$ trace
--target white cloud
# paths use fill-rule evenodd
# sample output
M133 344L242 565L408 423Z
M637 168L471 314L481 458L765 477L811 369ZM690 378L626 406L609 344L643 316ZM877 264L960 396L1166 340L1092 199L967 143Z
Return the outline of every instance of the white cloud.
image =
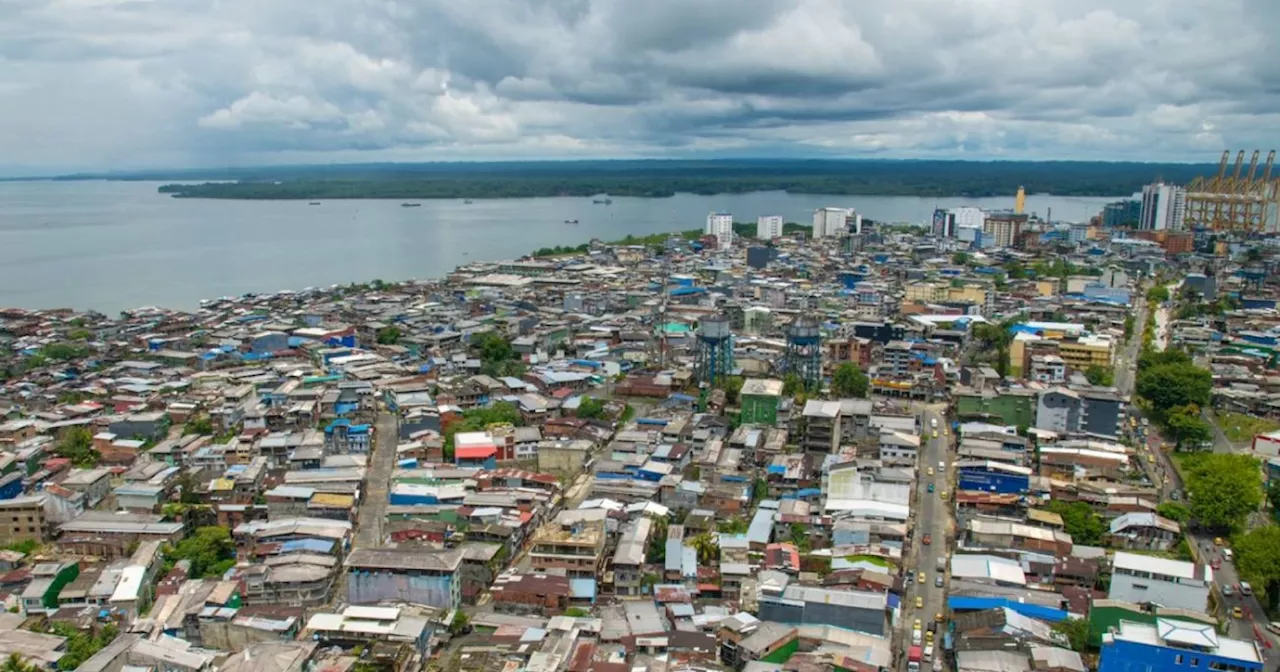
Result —
M1213 161L1219 147L1270 148L1280 142L1280 64L1266 57L1280 10L1275 0L1184 0L1175 4L1110 0L429 0L411 2L299 0L9 0L0 19L0 142L5 164L64 170L316 160L412 160L581 156L676 156L710 152L768 153L782 146L838 156L1073 158Z

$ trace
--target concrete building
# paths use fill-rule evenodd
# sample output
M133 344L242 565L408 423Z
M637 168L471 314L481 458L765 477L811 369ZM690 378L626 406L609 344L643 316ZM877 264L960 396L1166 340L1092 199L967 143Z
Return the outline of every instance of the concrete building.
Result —
M463 555L460 550L430 551L407 548L402 549L383 548L379 549L355 549L346 560L347 600L351 605L374 604L387 600L420 604L447 610L459 607L461 600L461 582L459 575Z
M1202 613L1207 609L1210 587L1213 581L1213 571L1209 566L1182 561L1118 551L1114 556L1109 598L1137 604L1155 603L1167 608L1179 608Z
M1086 433L1112 437L1119 436L1126 407L1125 400L1109 390L1072 389L1063 387L1054 387L1040 392L1037 400L1035 428L1062 433Z
M757 228L756 237L765 240L770 240L782 237L783 233L783 217L775 215L761 216L757 218Z
M1012 248L1020 237L1027 224L1028 218L1026 214L1004 212L1002 213L991 213L986 216L983 226L983 232L990 235L993 239L993 246L999 248Z
M783 389L782 381L774 379L749 379L744 383L740 393L741 415L741 422L745 424L760 424L771 426L777 424L777 412Z
M719 249L726 249L732 246L734 236L733 227L733 219L732 215L728 213L712 212L707 217L704 234L716 236Z
M46 522L44 509L45 505L45 495L17 497L0 501L0 545L5 545L30 539L40 541L44 539Z
M786 587L781 596L763 595L759 601L759 616L762 621L796 625L830 625L879 636L887 635L886 617L887 599L884 593L844 590L832 590L809 586L794 585Z
M1176 230L1181 228L1185 210L1185 190L1177 186L1160 182L1143 187L1139 225L1140 230Z
M1220 670L1238 672L1251 672L1263 670L1265 666L1262 654L1255 642L1220 636L1212 625L1170 619L1158 618L1154 625L1122 620L1117 631L1103 633L1099 672L1133 672L1141 670L1159 670L1163 672L1177 672L1183 670Z
M532 547L529 556L532 568L537 571L545 571L553 569L563 569L570 578L596 578L603 565L606 536L603 520L590 520L578 519L581 513L573 511L565 511L555 520L540 527L532 537Z
M861 234L861 217L851 208L824 207L816 209L814 213L812 238L816 239L828 237L837 237L851 234Z

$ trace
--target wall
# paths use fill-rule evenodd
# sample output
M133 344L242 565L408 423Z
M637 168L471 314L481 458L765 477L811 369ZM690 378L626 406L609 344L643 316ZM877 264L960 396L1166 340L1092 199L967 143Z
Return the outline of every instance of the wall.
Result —
M1250 670L1263 670L1263 664L1223 658L1206 652L1168 647L1152 646L1123 641L1119 641L1102 647L1099 672L1162 672L1176 670L1201 670L1210 669L1213 664L1227 664L1240 666ZM1228 669L1223 666L1215 669ZM1181 665L1176 661L1181 658ZM1197 664L1193 666L1193 659Z
M1046 392L1039 397L1035 422L1036 428L1058 432L1066 432L1077 431L1080 408L1080 399L1057 392Z
M348 570L347 599L350 604L375 604L384 600L388 600L417 603L440 608L456 608L460 602L460 587L451 576L427 575L380 571Z

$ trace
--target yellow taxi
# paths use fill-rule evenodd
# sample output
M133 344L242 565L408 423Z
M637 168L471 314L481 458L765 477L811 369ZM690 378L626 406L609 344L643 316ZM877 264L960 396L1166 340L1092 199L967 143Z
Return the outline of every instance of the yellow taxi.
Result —
M932 630L925 632L925 640L926 644L933 644L933 634L934 634Z
M942 501L947 499L947 491L944 490L939 492L939 497Z
M917 576L918 582L920 584L924 584L926 581L926 576L924 572L919 572Z
M934 468L932 467L928 467L927 470L927 475L931 477L934 476Z
M943 622L944 618L942 613L940 612L939 612L935 614L935 621L939 623Z
M1219 537L1215 537L1213 541L1214 545L1217 546L1223 546L1224 542L1223 538Z
M1232 609L1232 617L1235 619L1243 619L1243 614L1241 606L1237 606Z
M921 619L918 618L914 620L913 629L916 630L921 630L922 628L922 624Z
M923 599L920 595L915 598L916 609L923 609Z

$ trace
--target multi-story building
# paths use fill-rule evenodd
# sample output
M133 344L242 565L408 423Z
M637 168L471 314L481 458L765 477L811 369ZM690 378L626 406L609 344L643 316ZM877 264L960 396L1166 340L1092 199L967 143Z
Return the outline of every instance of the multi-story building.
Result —
M954 216L956 226L972 227L974 228L983 229L987 215L986 211L980 208L972 206L962 206L950 209L950 213Z
M731 214L719 212L713 212L707 215L706 227L704 231L705 235L715 236L717 240L718 249L726 249L732 246L734 234L733 227L733 218Z
M1113 227L1131 224L1136 224L1141 220L1142 210L1142 201L1134 199L1127 199L1107 204L1102 211L1102 223L1104 227Z
M826 207L814 210L812 238L837 237L852 234L861 234L861 216L852 209L848 208Z
M757 228L756 237L763 240L770 240L780 238L783 234L783 220L781 216L773 215L768 216L760 216L757 220Z
M1108 595L1109 599L1138 604L1155 603L1167 608L1178 608L1201 613L1207 610L1210 587L1213 582L1213 571L1208 565L1118 551L1114 555L1112 579Z
M1066 364L1062 357L1050 354L1031 355L1030 364L1027 374L1028 378L1037 382L1051 384L1063 383L1066 379Z
M535 571L544 571L552 569L563 569L570 578L595 578L599 573L603 565L606 536L603 520L590 520L579 518L583 514L573 511L564 511L555 520L540 527L532 536L532 549L529 554L531 566Z
M1062 433L1087 433L1105 436L1119 436L1125 412L1125 400L1112 391L1103 389L1073 389L1062 387L1054 387L1040 392L1038 396L1035 428Z
M1078 371L1086 371L1092 366L1100 366L1107 369L1111 369L1114 350L1114 343L1110 337L1105 335L1085 335L1074 339L1064 339L1059 342L1059 354L1069 367Z
M983 230L984 234L989 234L993 240L993 246L999 248L1010 248L1015 246L1028 222L1028 216L1024 214L1007 212L989 213L984 220Z
M808 400L803 410L803 416L806 422L803 443L803 448L807 451L814 451L828 453L833 453L838 449L841 435L840 426L841 404L837 401Z
M45 495L35 495L33 496L22 496L0 501L0 544L7 544L29 540L41 541L45 535Z
M1176 230L1182 227L1185 209L1185 190L1177 186L1160 182L1143 187L1140 217L1138 221L1140 230Z
M420 549L368 548L353 550L346 562L347 602L354 605L375 604L385 601L422 604L446 610L457 608L461 603L461 581L459 573L463 557L462 551L455 549L443 551L424 551Z
M653 522L646 516L642 516L626 525L619 540L612 563L615 593L619 595L641 595L643 578L645 574L645 564L647 545Z
M1265 663L1260 650L1254 642L1221 636L1212 625L1157 617L1155 625L1130 621L1121 621L1118 629L1103 634L1102 639L1099 672L1129 672L1139 670L1156 670L1172 672L1183 670L1217 670L1235 672L1251 672L1264 670Z

